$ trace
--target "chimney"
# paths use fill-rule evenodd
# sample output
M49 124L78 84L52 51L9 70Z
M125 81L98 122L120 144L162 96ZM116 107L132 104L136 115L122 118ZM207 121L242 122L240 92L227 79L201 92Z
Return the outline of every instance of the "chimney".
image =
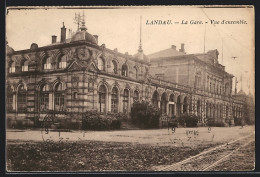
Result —
M57 36L56 35L52 35L52 44L57 42Z
M172 49L176 50L176 46L174 45L171 46Z
M95 38L98 45L98 35L93 35Z
M106 47L105 44L103 44L100 46L104 49Z
M185 43L181 43L181 49L179 49L180 52L185 53L184 44Z
M63 43L66 41L66 29L64 25L64 21L63 23L63 27L61 29L61 38L60 42Z

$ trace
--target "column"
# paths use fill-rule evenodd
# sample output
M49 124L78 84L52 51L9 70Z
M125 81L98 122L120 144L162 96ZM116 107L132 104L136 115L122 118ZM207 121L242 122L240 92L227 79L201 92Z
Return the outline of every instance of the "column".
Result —
M166 114L169 115L169 102L167 100L166 105Z
M133 96L134 95L130 96L130 100L129 111L131 111L131 108L134 102L134 100Z
M54 106L53 95L53 93L49 93L49 110L53 110Z
M177 115L176 110L176 104L173 105L174 112L174 116L176 116Z
M108 110L106 111L111 112L111 92L108 92L108 102L107 100L108 106L107 105L108 109Z
M96 85L94 85L93 90L92 99L91 97L93 109L99 110L100 108L99 107L99 103L97 102L99 102L98 98L99 100L98 90L95 88L97 88Z
M124 113L123 112L123 98L122 100L123 95L119 94L118 105L118 112Z
M169 117L170 116L172 116L172 105L168 104Z
M180 113L183 114L183 103L180 103Z
M17 111L17 99L16 101L17 95L15 94L13 94L13 106L12 104L14 112L16 109Z

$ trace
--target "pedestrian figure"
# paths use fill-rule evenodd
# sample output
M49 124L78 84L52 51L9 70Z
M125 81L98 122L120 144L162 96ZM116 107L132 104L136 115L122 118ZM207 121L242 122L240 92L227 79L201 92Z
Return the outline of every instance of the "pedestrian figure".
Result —
M229 120L229 127L231 127L231 120Z

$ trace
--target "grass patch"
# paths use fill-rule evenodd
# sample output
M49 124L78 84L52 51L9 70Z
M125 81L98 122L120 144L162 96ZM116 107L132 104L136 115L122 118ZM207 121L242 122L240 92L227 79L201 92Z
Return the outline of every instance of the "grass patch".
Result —
M140 144L108 142L88 141L63 141L55 142L48 140L43 142L36 142L32 143L15 141L17 142L7 142L7 170L10 171L75 171L148 171L152 166L161 165L169 165L180 161L197 154L208 148L219 145L220 144L207 144L196 147L183 147L161 146L156 146Z

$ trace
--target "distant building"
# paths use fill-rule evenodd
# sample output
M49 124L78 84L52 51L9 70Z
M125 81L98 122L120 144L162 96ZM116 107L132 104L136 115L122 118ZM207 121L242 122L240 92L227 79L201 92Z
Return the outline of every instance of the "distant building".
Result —
M6 92L6 116L10 125L20 123L24 125L37 123L50 114L61 121L72 122L81 122L81 113L91 110L96 110L105 114L109 112L117 113L122 112L128 114L134 101L141 100L146 100L160 108L163 114L170 116L179 116L184 113L198 115L202 124L211 118L216 121L226 123L230 121L234 122L232 109L234 106L238 116L242 116L243 102L231 96L232 84L232 75L225 72L225 68L218 63L218 50L209 51L205 54L186 54L183 43L179 51L173 46L169 49L146 56L143 52L141 42L137 54L132 56L127 53L123 54L116 49L112 50L106 48L105 44L98 45L98 36L89 34L83 20L79 30L69 38L66 37L66 28L63 23L61 30L61 39L57 43L57 36L51 36L52 44L40 48L34 42L29 49L16 51L7 45L6 68L7 75Z
M188 103L184 103L185 100L180 100L180 104L188 104L193 106L188 109L193 113L201 117L201 122L205 122L205 120L213 119L218 122L223 122L228 123L230 119L233 122L232 106L236 108L235 113L240 117L242 117L242 109L243 105L237 100L232 97L232 80L233 76L225 71L225 67L218 62L218 56L219 54L217 50L213 50L200 54L186 54L185 51L184 44L181 44L181 49L177 50L175 45L173 45L168 49L164 50L148 55L151 64L150 69L151 75L161 80L177 83L177 84L193 88L191 95L190 94ZM177 115L177 116L183 113L183 111L176 111L176 105L178 108L178 104L173 104L170 108L170 114ZM175 93L172 97L172 102L178 103L178 96L182 94Z
M239 100L243 102L244 103L243 108L242 110L237 110L237 107L233 107L233 115L234 119L238 119L238 121L242 118L245 123L248 124L255 124L255 102L253 96L251 94L247 95L245 93L243 90L241 90L236 94L232 96L237 100ZM243 113L244 116L243 117L239 117L238 115L240 112Z

